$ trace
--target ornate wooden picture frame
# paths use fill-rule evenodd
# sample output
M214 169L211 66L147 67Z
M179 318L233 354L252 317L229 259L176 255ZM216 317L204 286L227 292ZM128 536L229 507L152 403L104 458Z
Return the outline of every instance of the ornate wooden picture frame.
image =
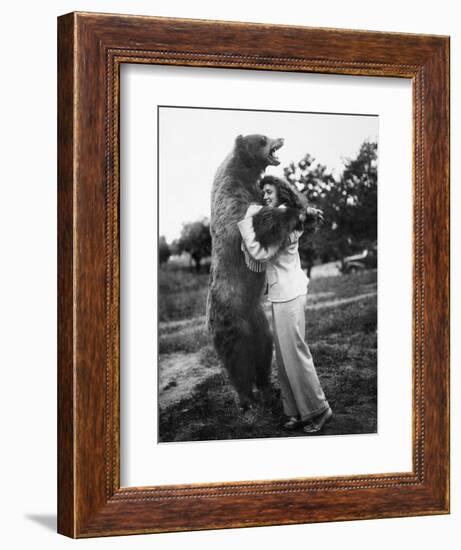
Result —
M59 149L58 174L58 465L58 532L71 537L84 537L405 516L449 513L449 37L129 16L71 13L58 19L58 127ZM413 130L413 420L413 466L411 471L372 475L245 482L137 487L120 487L119 226L119 102L120 64L134 63L369 76L405 77L412 80L414 117Z

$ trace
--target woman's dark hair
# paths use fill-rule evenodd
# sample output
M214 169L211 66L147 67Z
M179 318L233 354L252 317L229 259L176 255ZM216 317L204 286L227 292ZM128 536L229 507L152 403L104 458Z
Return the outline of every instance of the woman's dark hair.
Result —
M268 184L273 186L276 190L279 204L285 204L288 208L303 209L303 204L298 194L290 184L286 181L280 178L273 176L267 175L261 179L260 184L260 189L263 189L264 185Z

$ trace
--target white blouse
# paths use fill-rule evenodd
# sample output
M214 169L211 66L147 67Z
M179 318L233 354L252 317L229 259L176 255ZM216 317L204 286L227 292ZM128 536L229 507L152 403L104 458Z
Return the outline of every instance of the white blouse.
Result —
M250 205L243 220L237 223L243 240L242 246L254 260L266 265L266 277L268 285L268 300L272 302L285 302L306 294L309 281L301 266L298 248L298 241L302 232L296 230L290 234L288 244L280 248L276 246L263 247L256 239L253 223L253 216L263 207L259 205Z

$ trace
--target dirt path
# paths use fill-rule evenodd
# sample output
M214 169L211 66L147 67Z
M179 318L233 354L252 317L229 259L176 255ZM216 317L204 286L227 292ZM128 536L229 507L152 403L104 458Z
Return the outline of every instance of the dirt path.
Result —
M161 356L160 361L161 367L159 371L159 408L163 409L187 397L191 396L194 389L198 384L210 376L221 372L220 366L203 368L201 361L201 352L194 353L174 353Z
M317 293L314 295L308 296L306 311L313 310L317 310L334 307L349 303L353 303L376 295L376 291L374 291L347 298L343 298L331 300L317 301L321 298L332 296L335 296L333 292ZM174 332L194 327L195 329L199 325L205 323L205 316L199 316L189 319L175 321L163 322L159 323L159 333L160 335L173 333ZM265 303L263 308L269 309L271 304Z
M318 310L326 308L336 307L342 305L356 302L375 296L377 292L370 292L347 298L342 298L334 300L325 301L313 304L308 304L305 311L314 310Z

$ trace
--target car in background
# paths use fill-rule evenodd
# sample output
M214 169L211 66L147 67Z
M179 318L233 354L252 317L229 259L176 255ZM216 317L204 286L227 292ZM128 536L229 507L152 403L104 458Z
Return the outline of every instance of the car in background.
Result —
M343 274L349 274L354 273L368 269L373 269L377 267L377 246L373 246L365 249L363 251L355 255L350 256L343 258L338 267Z

